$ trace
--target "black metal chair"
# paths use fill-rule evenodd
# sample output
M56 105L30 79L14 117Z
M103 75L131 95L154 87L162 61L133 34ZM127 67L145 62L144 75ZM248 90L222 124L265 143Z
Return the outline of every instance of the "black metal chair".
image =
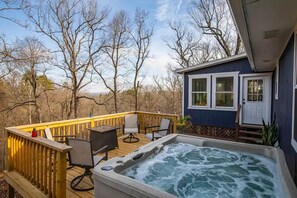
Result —
M123 134L130 134L122 140L127 143L134 143L139 141L139 138L135 137L134 135L135 133L139 133L140 129L139 131L140 126L139 128L138 118L137 114L127 114L129 115L125 115L123 129Z
M76 177L71 181L71 188L78 191L86 191L94 189L94 183L92 178L92 174L91 170L103 160L107 160L108 158L108 147L107 145L96 151L93 151L92 148L91 140L82 139L74 138L66 138L67 145L71 146L72 148L69 152L69 159L70 165L77 166L85 169L84 173L83 174ZM83 182L84 177L88 177L91 181L92 185L89 187L78 187L82 180ZM101 156L96 155L100 153L105 153L105 155Z
M150 139L151 141L155 141L153 140L161 138L169 134L170 132L170 126L171 120L169 119L162 119L161 122L161 124L157 126L151 126L145 127L145 134L146 138ZM160 128L158 129L152 130L152 133L147 133L147 130L153 128Z

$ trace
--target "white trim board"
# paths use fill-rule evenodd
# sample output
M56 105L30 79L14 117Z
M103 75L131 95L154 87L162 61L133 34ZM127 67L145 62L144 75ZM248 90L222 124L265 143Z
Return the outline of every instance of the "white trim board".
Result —
M185 86L184 87L185 82L184 84L185 76L185 74L183 74L182 77L182 116L186 116L184 114L184 108L185 104L184 101L185 103L184 98L184 94L185 90L184 92Z
M205 68L213 66L217 66L221 64L230 62L238 60L245 58L247 58L246 54L244 53L245 54L241 54L228 57L211 61L207 62L192 66L185 68L183 68L175 70L176 73L181 74L187 72L188 72Z
M294 35L294 56L293 61L294 59L293 72L293 79L292 100L292 118L291 122L292 122L291 141L291 144L295 151L296 153L297 151L297 142L294 137L294 125L297 124L297 121L295 121L296 119L294 118L295 112L295 99L296 101L295 94L295 89L297 89L296 82L297 73L296 75L297 61L297 29L295 29ZM297 25L296 24L295 28L297 27Z

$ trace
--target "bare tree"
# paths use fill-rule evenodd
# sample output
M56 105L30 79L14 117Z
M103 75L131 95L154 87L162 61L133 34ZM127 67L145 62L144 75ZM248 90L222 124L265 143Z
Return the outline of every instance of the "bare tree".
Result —
M54 0L56 1L49 0L45 1L40 1L38 5L34 7L33 5L25 9L24 12L34 26L36 31L43 34L55 44L58 59L54 65L64 71L70 86L62 86L65 88L70 90L72 95L69 104L69 110L67 114L68 119L73 113L75 118L78 117L79 91L91 82L91 77L86 78L90 71L90 67L93 62L98 59L97 57L102 49L104 42L104 22L109 12L108 10L99 10L96 2L92 0L78 1L80 0Z
M16 44L16 48L15 57L17 57L17 62L14 63L18 65L18 70L22 77L21 81L22 85L22 89L20 91L24 94L19 94L25 97L25 93L27 93L27 97L23 101L19 101L19 105L23 103L25 105L29 105L29 122L32 123L32 115L31 106L34 106L35 112L35 122L42 122L42 119L39 102L38 100L43 93L52 88L52 84L45 74L44 65L50 61L50 55L48 50L44 46L37 38L33 37L27 37L23 40L18 40Z
M23 9L28 7L29 5L29 0L0 0L0 18L2 19L11 21L18 24L22 26L25 26L25 24L20 21L20 20L15 17L8 17L8 15L6 14L13 12L20 11Z
M182 80L181 76L175 73L175 67L171 65L169 65L167 72L167 76L165 77L154 77L154 81L160 93L165 100L166 101L165 108L165 112L177 114L181 114L182 96Z
M198 31L203 33L204 35L208 35L213 36L219 45L221 49L221 56L231 56L239 53L243 51L243 50L239 34L237 32L229 10L227 5L226 0L192 0L192 1L189 7L189 14L191 17L194 25Z
M107 31L107 39L106 44L103 50L103 52L106 57L104 64L104 68L102 65L94 65L94 69L95 71L103 82L106 88L112 93L113 97L114 108L114 112L118 113L118 94L120 91L120 82L124 75L123 71L124 65L126 59L126 55L130 46L130 36L129 34L131 26L130 25L131 23L127 13L123 10L116 13L109 23Z
M171 36L164 38L163 39L168 47L174 52L171 56L176 62L178 66L183 68L208 61L214 58L212 51L212 47L209 42L203 40L193 32L187 28L180 22L173 22L169 24L169 25L174 34Z
M148 21L149 19L149 13L144 10L138 9L136 9L133 26L135 27L134 30L130 33L132 40L134 49L132 58L130 61L132 63L134 72L133 86L134 92L134 110L137 111L138 109L138 93L140 86L139 75L140 77L140 72L144 64L146 59L149 58L151 38L153 34L153 30L154 28L153 24Z

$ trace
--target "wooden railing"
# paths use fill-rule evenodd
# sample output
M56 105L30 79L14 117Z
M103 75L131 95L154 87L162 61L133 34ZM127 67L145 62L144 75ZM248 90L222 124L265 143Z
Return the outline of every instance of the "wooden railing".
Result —
M177 115L169 114L163 114L133 111L131 112L127 112L107 115L61 121L35 124L6 128L7 136L6 169L8 171L16 171L29 181L41 191L49 197L66 197L66 154L71 148L69 146L48 140L44 136L44 129L49 128L54 136L57 135L75 135L81 138L89 138L89 132L88 128L101 125L107 125L119 127L117 131L118 136L122 135L122 128L124 120L124 116L128 114L138 114L141 132L144 133L144 129L146 126L159 125L162 118L167 118L172 120L171 132L176 132ZM31 132L34 127L38 133L38 137L34 138L31 137Z
M71 148L69 146L48 140L40 137L32 138L30 133L24 133L24 132L14 128L7 128L7 158L6 171L15 171L22 175L25 178L32 184L49 197L66 197L66 154Z
M162 118L168 118L172 120L171 132L176 132L177 115L169 114L150 113L148 112L133 111L131 112L126 112L114 114L105 115L101 116L96 116L89 118L82 118L62 121L54 122L42 123L30 125L17 126L16 128L23 131L27 132L31 132L34 127L38 132L39 136L43 137L44 129L47 128L51 129L53 136L62 135L75 135L81 138L89 138L89 132L88 128L93 128L91 127L105 125L120 127L117 131L118 136L122 135L123 131L122 127L124 122L124 116L128 114L138 114L140 125L141 132L143 132L145 126L159 125Z
M236 130L235 128L236 132L236 140L238 140L239 134L239 126L240 128L239 123L240 113L241 109L241 105L239 103L238 105L236 115L235 123L236 127Z

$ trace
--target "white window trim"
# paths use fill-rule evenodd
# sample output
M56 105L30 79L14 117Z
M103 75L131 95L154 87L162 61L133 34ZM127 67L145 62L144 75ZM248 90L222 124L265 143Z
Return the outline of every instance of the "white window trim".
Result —
M238 99L238 78L239 72L228 72L224 73L216 73L212 74L212 109L217 110L235 111L237 111ZM222 77L233 77L233 107L224 107L216 106L216 79Z
M297 73L296 75L297 63L297 24L296 24L294 32L294 57L293 74L293 91L292 89L293 94L292 108L292 129L291 140L291 144L295 151L297 152L297 142L294 137L294 124L297 124L296 118L294 118L295 112L295 89L297 89L296 81Z
M211 89L210 89L211 87L210 82L211 84L210 78L211 80L211 75L209 74L198 74L196 75L190 75L188 76L189 80L188 97L188 109L209 109L210 107ZM192 80L195 79L203 79L201 78L206 78L207 80L207 90L206 88L207 95L207 105L205 106L198 106L192 105Z
M279 90L279 62L277 62L275 70L275 76L274 89L275 99L278 100Z

